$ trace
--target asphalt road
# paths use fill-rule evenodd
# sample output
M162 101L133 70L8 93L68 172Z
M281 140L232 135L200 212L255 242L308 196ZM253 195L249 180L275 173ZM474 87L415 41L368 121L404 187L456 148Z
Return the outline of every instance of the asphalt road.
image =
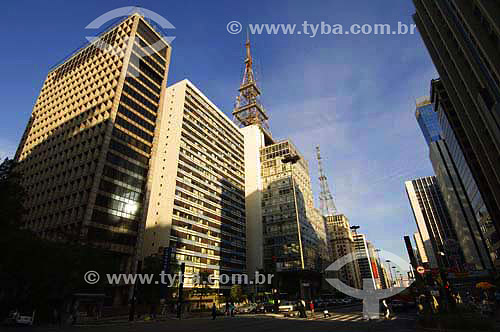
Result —
M415 331L415 317L410 314L399 314L391 320L366 321L362 319L361 306L334 309L330 311L331 317L323 318L323 313L317 312L313 318L310 314L307 319L295 318L289 318L261 315L240 315L233 318L229 317L219 317L214 321L209 318L196 318L181 320L170 320L159 322L144 322L105 324L100 325L58 328L16 328L17 331L23 330L43 331L49 331L110 332L166 332L170 331L181 332L202 332L221 331L248 332L272 331L287 332L331 331L335 329L342 331L354 331L358 332L371 331L385 331L398 332Z

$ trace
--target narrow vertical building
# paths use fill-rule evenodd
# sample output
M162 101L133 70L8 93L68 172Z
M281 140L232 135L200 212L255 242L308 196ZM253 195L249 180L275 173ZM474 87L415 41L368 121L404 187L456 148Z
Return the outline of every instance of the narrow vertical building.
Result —
M177 266L184 262L186 275L205 272L218 278L223 274L230 276L235 273L244 273L246 269L244 155L243 136L237 126L200 91L189 80L183 80L167 88L163 112L164 116L158 129L158 150L153 161L152 169L155 175L151 187L145 232L144 256L162 255L166 247L172 249L172 265ZM231 284L215 281L212 288L229 288ZM195 278L185 279L185 287L194 287Z
M27 191L25 227L48 239L81 243L108 250L115 253L122 272L135 272L136 258L140 250L145 218L145 202L151 179L150 164L159 138L155 129L163 115L160 106L163 100L170 58L171 48L164 38L139 14L133 14L114 25L84 47L78 50L50 71L34 106L32 114L16 154L16 160L19 164L18 171L24 175L23 184ZM126 302L125 288L120 299Z
M334 262L343 257L355 253L355 243L348 218L343 214L339 214L326 217L327 223L328 240L330 243L329 247L331 251L331 260ZM342 281L348 285L355 288L361 289L362 285L360 273L358 265L356 261L348 263L340 269L337 277Z
M445 243L450 248L450 244L456 242L456 234L451 224L451 221L435 176L430 177L425 177L405 182L406 191L414 216L420 236L424 245L425 253L429 261L430 266L434 268L439 267L446 267L450 266L449 257L445 257Z
M364 234L359 234L355 233L354 236L355 251L356 261L358 265L360 273L361 282L363 286L362 288L365 288L365 286L370 285L371 288L376 289L377 285L375 278L373 267L370 260L370 253L368 249L368 243Z

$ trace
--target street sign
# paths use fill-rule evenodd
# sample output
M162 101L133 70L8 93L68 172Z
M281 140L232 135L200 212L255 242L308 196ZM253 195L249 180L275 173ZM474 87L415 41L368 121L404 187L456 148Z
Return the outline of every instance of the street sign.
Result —
M425 272L425 268L422 266L418 266L416 269L416 271L420 274L424 274Z

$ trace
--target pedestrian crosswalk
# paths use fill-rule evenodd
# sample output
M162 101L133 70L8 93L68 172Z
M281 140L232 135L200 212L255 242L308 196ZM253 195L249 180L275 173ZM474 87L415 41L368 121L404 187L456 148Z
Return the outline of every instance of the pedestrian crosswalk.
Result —
M330 320L351 322L362 321L364 320L362 314L360 313L329 313L329 315L325 317L323 313L315 313L313 317L309 313L307 318L297 318L289 317L286 319L305 320Z
M330 312L328 316L326 316L322 313L315 313L313 316L309 313L307 318L289 317L285 319L305 320L304 321L308 320L329 321L354 322L359 322L368 321L363 316L363 314L359 312L351 313L338 313ZM391 316L390 320L402 319L407 320L413 320L416 318L412 315L399 315L395 316ZM380 320L385 320L382 316Z

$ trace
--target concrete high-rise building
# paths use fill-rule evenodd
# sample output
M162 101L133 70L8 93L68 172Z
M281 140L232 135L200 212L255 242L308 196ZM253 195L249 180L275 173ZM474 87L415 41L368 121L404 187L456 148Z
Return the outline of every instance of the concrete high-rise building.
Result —
M290 140L284 140L260 149L260 156L262 180L262 219L264 234L264 265L267 270L272 270L276 267L279 271L294 270L320 270L323 266L322 261L328 259L325 223L319 211L314 208L313 196L310 183L309 170L307 161L303 158ZM288 163L287 158L294 159Z
M500 268L500 238L494 224L489 211L483 199L465 156L463 150L467 146L461 146L457 137L465 134L462 132L455 132L448 117L451 112L446 112L445 109L453 107L450 102L441 80L432 80L431 87L431 97L435 106L435 110L438 116L442 130L442 135L446 145L448 154L451 161L449 168L456 174L449 183L453 185L449 188L452 189L459 195L455 205L449 208L451 214L455 212L468 217L463 220L468 220L475 235L477 245L481 248L485 246L489 256L484 258L487 269L489 259L497 269Z
M500 49L498 45L500 38L500 5L499 1L479 0L460 0L450 1L414 0L416 11L414 19L440 76L443 88L447 96L443 110L458 142L491 218L491 222L496 228L497 234L500 233L500 61Z
M491 268L491 262L479 229L479 225L474 216L469 202L465 194L465 190L449 149L447 140L443 139L443 134L438 113L428 97L424 97L417 100L416 117L423 134L429 147L431 162L436 175L437 181L450 216L451 223L457 235L457 239L464 256L464 261L473 269L480 270Z
M435 176L420 178L405 182L406 190L408 197L425 251L428 260L431 267L448 266L450 265L448 261L449 257L445 258L442 254L448 253L448 249L456 242L456 235L451 223L447 209Z
M391 287L391 282L392 282L386 268L383 263L379 260L377 260L378 264L379 272L380 270L380 275L381 285L383 289L386 289Z
M347 255L355 253L355 247L354 238L350 228L350 224L348 218L343 214L339 214L326 217L327 223L328 240L330 243L331 257L332 263ZM357 262L353 261L341 268L336 277L351 287L361 289L362 287L361 277Z
M119 22L98 36L95 40L72 54L49 72L34 106L31 116L16 154L18 169L24 176L22 184L28 192L24 227L47 239L73 241L105 249L116 253L122 271L134 272L136 259L140 249L145 219L145 203L154 174L150 170L150 164L159 139L156 128L164 116L160 106L163 102L170 59L171 47L159 33L139 14L134 14Z
M290 140L276 141L271 135L266 111L260 102L260 92L254 77L249 39L246 41L246 49L245 70L233 114L244 138L245 182L245 200L247 251L247 271L251 274L261 269L280 272L314 271L321 272L329 258L325 220L314 206L308 164ZM300 286L303 294L303 284L309 284L301 281ZM301 274L300 278L309 276Z
M244 155L243 135L238 127L188 80L183 80L167 88L166 93L166 101L163 106L163 118L157 131L159 136L156 155L151 167L155 175L151 185L144 240L144 256L163 254L164 248L171 247L173 264L185 263L186 276L193 273L207 272L217 278L221 274L245 273L246 269ZM185 279L185 287L192 287L193 279ZM213 288L218 288L231 287L214 282Z
M366 241L367 243L368 250L370 263L372 268L372 272L376 287L380 290L382 288L381 273L379 269L379 260L375 246L370 241Z
M378 288L374 273L372 264L370 258L370 253L368 249L368 243L364 234L354 234L353 236L354 240L357 260L356 261L358 265L360 273L361 281L364 289L365 281L366 280L371 283L375 289Z
M429 261L426 254L424 244L419 232L415 232L413 236L414 236L414 240L416 245L416 250L418 262L419 264L428 263Z

